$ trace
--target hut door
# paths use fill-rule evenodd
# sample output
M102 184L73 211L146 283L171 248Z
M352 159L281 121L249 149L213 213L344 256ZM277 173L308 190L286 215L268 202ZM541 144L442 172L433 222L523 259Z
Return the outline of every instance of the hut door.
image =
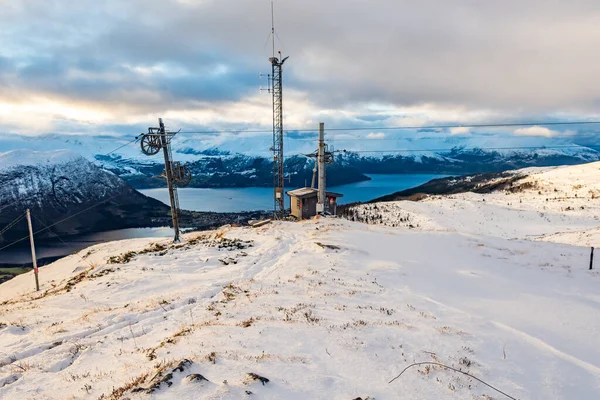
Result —
M310 212L309 207L310 202L309 199L305 199L307 200L302 200L302 214L303 218L308 217L310 216Z
M335 215L337 215L337 207L336 198L334 197L330 197L329 199L330 207L329 205L329 210L330 214Z

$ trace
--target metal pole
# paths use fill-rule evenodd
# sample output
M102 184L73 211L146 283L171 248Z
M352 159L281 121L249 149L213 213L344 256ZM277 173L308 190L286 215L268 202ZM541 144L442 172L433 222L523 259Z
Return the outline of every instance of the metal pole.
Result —
M34 240L30 211L28 208L26 211L26 215L27 219L30 238L31 251L32 255L32 259L34 270L35 281L36 287L36 291L39 291L39 282L38 273L37 260L36 256Z
M273 1L271 1L271 5L272 23L272 29L271 33L272 39L272 57L275 57L275 37L274 18L274 8Z
M590 264L589 270L592 270L593 268L593 259L594 251L594 247L591 247Z
M318 158L318 196L317 213L326 213L326 182L325 159L325 154L324 131L324 123L319 123L319 135Z
M166 135L165 128L162 118L159 118L159 124L160 130L159 130L161 142L163 149L165 164L165 172L169 193L171 206L172 218L174 233L174 242L180 242L180 235L178 219L178 207L172 173L172 161L170 156L168 139Z

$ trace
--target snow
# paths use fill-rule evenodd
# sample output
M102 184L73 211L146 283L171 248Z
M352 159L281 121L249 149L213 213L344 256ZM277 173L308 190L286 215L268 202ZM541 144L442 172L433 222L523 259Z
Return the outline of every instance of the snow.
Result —
M276 222L259 228L225 227L215 231L185 234L186 243L175 246L165 239L136 239L96 245L40 269L41 295L32 291L33 276L27 273L0 286L0 399L118 398L141 399L324 399L501 399L505 397L473 379L438 367L411 369L395 382L387 383L412 362L433 361L463 369L518 399L597 399L600 388L600 273L588 270L590 249L581 245L577 232L585 231L598 238L598 208L589 191L599 190L598 163L583 166L534 170L524 181L541 185L515 193L467 194L410 202L383 203L375 211L362 206L362 213L374 215L384 207L383 224L371 225L331 218L292 223ZM390 226L396 212L411 217L394 228ZM150 394L135 388L147 389L164 377L167 381ZM264 385L247 377L250 372L269 379ZM189 381L190 374L202 374L208 381ZM108 258L125 254L126 258L107 264ZM556 192L557 201L544 201ZM556 231L565 233L554 242Z
M368 153L359 155L377 158L399 155L415 158L418 163L425 157L453 161L451 158L442 154L454 149L458 151L472 151L477 148L495 152L506 157L519 156L531 156L533 150L541 156L564 155L590 161L598 159L598 152L588 147L575 145L569 138L552 138L498 135L464 136L447 135L441 132L429 135L398 131L393 138L382 140L368 140L365 135L339 135L334 132L326 133L326 141L338 150L359 150ZM0 136L0 150L27 149L39 150L66 149L82 155L91 161L95 161L97 155L107 154L124 144L115 154L124 159L146 164L151 163L153 159L144 155L141 151L139 143L131 143L137 134L132 134L112 136L108 135L58 134L47 134L30 137L20 135ZM180 133L173 138L172 145L175 158L182 162L192 162L202 158L210 158L214 156L193 154L205 151L212 151L232 156L240 155L271 158L272 134L256 134L234 130L229 133L217 134L202 134ZM314 133L308 133L304 135L290 134L285 137L285 145L290 154L307 154L317 150L316 128ZM158 155L155 162L160 163ZM217 157L228 157L223 154ZM550 148L543 149L542 145Z
M95 201L126 187L126 183L111 172L99 169L96 165L70 150L52 150L46 151L14 150L0 154L0 205L20 204L27 207L51 210L57 206L65 208L69 204L80 204L86 201Z
M528 177L516 182L512 189L485 194L465 193L446 196L432 196L420 202L392 202L361 205L355 209L360 221L380 214L382 218L372 221L388 226L412 226L421 229L454 232L476 236L491 236L509 239L524 239L548 241L586 246L600 246L600 235L598 231L600 224L600 161L581 165L562 167L529 168L511 171L512 175ZM498 178L489 182L496 182L502 180Z
M81 156L69 150L41 151L34 151L22 149L18 149L2 153L0 153L0 172L7 172L15 168L25 166L45 167L58 164L62 164L78 160Z

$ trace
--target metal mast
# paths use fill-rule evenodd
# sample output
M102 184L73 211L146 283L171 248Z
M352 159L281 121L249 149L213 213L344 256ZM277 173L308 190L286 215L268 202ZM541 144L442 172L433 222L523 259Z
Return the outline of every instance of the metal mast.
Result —
M315 180L315 175L318 166L318 194L316 209L318 214L328 214L328 205L326 191L326 165L334 163L334 155L335 151L332 146L327 145L324 140L325 134L324 123L319 123L318 149L314 152L310 154L305 155L310 158L315 158L315 168L313 171L313 175L311 188L314 188Z
M288 57L282 58L280 50L275 55L275 39L276 35L274 25L274 21L273 2L271 2L272 24L271 32L273 53L269 61L272 67L272 72L270 76L270 88L269 90L272 94L273 116L273 145L271 149L273 153L274 201L274 219L281 219L285 217L284 184L284 156L283 123L283 115L282 92L283 88L282 81L282 71L283 65Z
M282 67L287 57L281 60L280 57L273 57L269 59L272 65L273 126L273 145L272 149L273 153L274 183L274 218L280 219L285 217L284 193L284 156L283 123L282 90Z
M327 210L326 189L325 148L324 135L324 123L319 123L319 131L318 154L317 158L318 164L318 200L316 209L317 213L326 213Z
M180 210L177 187L183 187L189 185L192 178L190 170L178 162L174 162L172 158L171 143L171 139L177 132L173 133L166 130L162 118L159 118L159 128L150 127L147 134L142 134L141 142L141 146L143 153L150 156L155 155L162 149L164 157L165 169L164 177L166 177L169 194L173 227L174 231L174 242L180 242L180 237L179 218Z

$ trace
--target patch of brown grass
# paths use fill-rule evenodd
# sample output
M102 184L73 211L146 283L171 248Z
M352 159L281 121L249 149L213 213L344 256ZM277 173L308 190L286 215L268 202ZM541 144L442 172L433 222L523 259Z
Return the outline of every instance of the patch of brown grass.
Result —
M113 400L118 400L122 398L124 394L138 387L145 382L148 377L149 373L144 373L130 380L122 386L118 388L113 389L113 390L106 398L103 393L97 400L102 400L106 399Z

